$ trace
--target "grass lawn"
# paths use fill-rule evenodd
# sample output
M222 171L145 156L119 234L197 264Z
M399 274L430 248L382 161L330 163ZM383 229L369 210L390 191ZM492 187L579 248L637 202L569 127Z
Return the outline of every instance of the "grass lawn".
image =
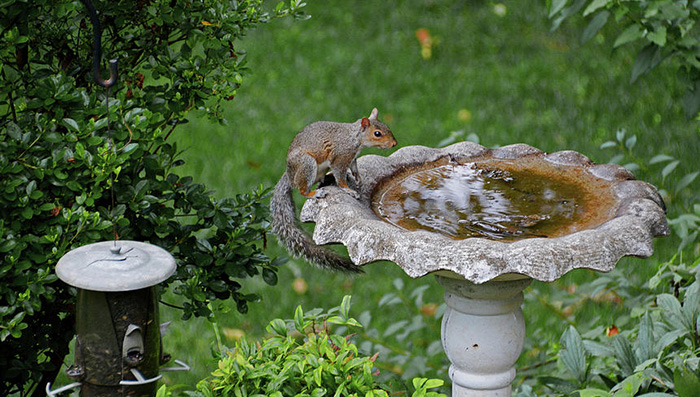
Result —
M305 21L279 20L262 27L237 45L247 50L250 70L239 93L226 110L227 126L215 124L206 119L194 119L179 130L176 137L186 163L180 171L206 184L221 197L234 195L261 185L271 187L283 172L288 144L301 128L316 120L355 121L377 106L380 116L392 129L400 146L417 145L435 146L454 131L477 134L482 145L493 146L524 142L548 152L571 149L587 154L594 162L607 163L614 152L599 148L621 128L639 138L634 153L645 159L661 152L683 160L676 175L694 170L700 149L697 121L686 120L678 100L684 91L672 65L663 65L635 84L628 84L636 48L611 51L616 31L612 25L583 46L578 38L587 21L572 19L557 31L551 33L544 2L504 1L501 8L488 1L418 1L354 1L332 2L310 1L306 11L313 17ZM367 265L365 275L353 277L323 272L297 259L280 268L279 284L273 288L255 281L244 287L263 296L263 302L251 305L249 314L240 315L234 310L216 317L226 345L241 331L252 337L263 337L267 322L276 317L292 317L295 306L329 308L339 304L343 295L352 294L354 316L366 311L372 312L372 326L382 330L399 318L411 318L410 310L396 312L377 305L383 296L394 289L394 279L400 279L408 292L428 284L423 303L441 304L443 291L431 277L412 281L390 262ZM568 315L567 320L577 324L624 324L626 315L614 301L593 301L575 287L597 276L581 269L552 284L534 283L526 293L525 313L529 336L521 365L537 365L549 345L557 342L568 323L556 314ZM210 347L215 340L212 325L205 320L180 321L178 312L162 306L162 318L174 320L164 341L166 351L192 365L192 372L167 374L167 383L192 385L216 367L211 361ZM617 266L626 279L642 280L654 273L657 264L670 257L678 242L668 238L657 243L657 252L652 260L625 259ZM415 33L420 27L428 30L434 42L431 57L425 60ZM638 177L659 185L662 181L659 167L638 173ZM686 199L668 203L670 218L682 210ZM267 252L273 257L287 254L271 241ZM422 345L416 342L409 348L420 349ZM390 154L369 150L365 153Z

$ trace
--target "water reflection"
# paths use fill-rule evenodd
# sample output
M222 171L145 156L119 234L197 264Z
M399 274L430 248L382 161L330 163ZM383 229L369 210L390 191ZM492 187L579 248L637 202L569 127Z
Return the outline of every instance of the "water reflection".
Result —
M473 237L485 237L493 239L508 240L531 237L549 237L565 229L570 233L578 228L577 222L584 212L582 195L578 185L563 178L554 178L522 170L510 170L498 169L488 164L467 163L460 165L449 164L412 173L401 179L392 181L373 205L377 214L388 222L409 230L422 229L442 233L458 239Z

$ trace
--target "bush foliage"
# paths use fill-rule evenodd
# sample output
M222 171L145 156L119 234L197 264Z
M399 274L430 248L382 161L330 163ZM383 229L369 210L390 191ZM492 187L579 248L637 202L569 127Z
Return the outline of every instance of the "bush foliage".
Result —
M614 49L625 44L642 43L642 47L637 56L631 70L631 83L645 75L666 59L674 57L678 60L683 78L686 83L686 91L682 99L682 103L687 116L691 117L696 115L700 109L700 21L700 2L693 0L626 1L608 0L547 0L550 16L553 20L553 29L557 28L564 20L580 12L590 19L581 36L582 42L586 42L593 38L611 19L621 25L622 29L613 44Z
M262 10L260 1L186 1L155 2L139 0L95 3L103 30L101 45L108 57L119 60L119 82L108 91L92 82L92 26L85 7L80 2L39 0L30 2L7 0L0 7L0 200L0 365L0 395L43 393L43 385L54 378L67 351L73 332L72 291L57 279L52 269L59 258L72 248L101 240L117 238L150 242L171 251L178 262L174 292L184 297L184 317L209 315L208 301L233 297L240 312L259 297L244 292L241 279L261 276L268 284L276 284L276 263L261 252L265 237L267 209L261 202L266 193L263 189L220 200L190 177L177 175L175 168L182 163L177 146L167 140L178 125L186 123L189 112L199 110L222 122L221 104L235 96L245 70L245 53L237 42L248 30L279 16L299 15L303 3L296 1L278 6L271 14Z
M362 328L359 322L350 316L350 296L345 296L340 306L324 312L318 308L305 313L299 305L292 320L273 319L265 329L272 336L262 341L249 342L242 339L232 348L221 347L218 368L212 372L210 377L199 382L195 391L186 394L199 397L236 396L269 396L273 397L294 396L318 397L323 396L386 397L399 394L420 397L445 397L441 393L429 390L442 386L444 382L438 379L414 378L407 384L397 380L391 384L383 384L378 381L379 370L373 365L379 353L372 355L362 354L353 341L355 335L348 332ZM158 394L165 395L171 393L163 386Z

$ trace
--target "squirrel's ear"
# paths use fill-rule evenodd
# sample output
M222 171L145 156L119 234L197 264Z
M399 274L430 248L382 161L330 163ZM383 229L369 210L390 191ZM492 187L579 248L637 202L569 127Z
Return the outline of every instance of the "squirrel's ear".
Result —
M373 109L369 117L370 120L377 120L378 111L377 108L373 108Z
M365 117L361 119L361 126L363 130L370 126L370 120L366 117Z

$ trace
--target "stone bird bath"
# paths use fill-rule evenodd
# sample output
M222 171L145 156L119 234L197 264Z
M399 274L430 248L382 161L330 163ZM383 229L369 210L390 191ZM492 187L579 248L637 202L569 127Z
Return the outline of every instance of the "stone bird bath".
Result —
M578 152L564 151L548 154L528 145L516 144L492 150L470 142L461 142L442 149L414 146L404 147L388 157L369 155L357 159L361 183L358 200L334 186L323 187L328 194L323 198L306 201L301 214L302 221L316 223L313 238L318 244L341 243L346 246L351 259L358 265L383 260L395 262L413 279L433 273L445 290L447 309L442 321L442 345L451 364L449 373L453 383L453 396L510 396L516 370L514 366L522 350L525 336L525 324L522 311L523 291L533 279L548 282L554 281L573 269L586 268L604 272L611 271L622 256L649 257L653 251L653 237L669 235L664 204L654 186L636 179L623 167L611 164L597 165Z

